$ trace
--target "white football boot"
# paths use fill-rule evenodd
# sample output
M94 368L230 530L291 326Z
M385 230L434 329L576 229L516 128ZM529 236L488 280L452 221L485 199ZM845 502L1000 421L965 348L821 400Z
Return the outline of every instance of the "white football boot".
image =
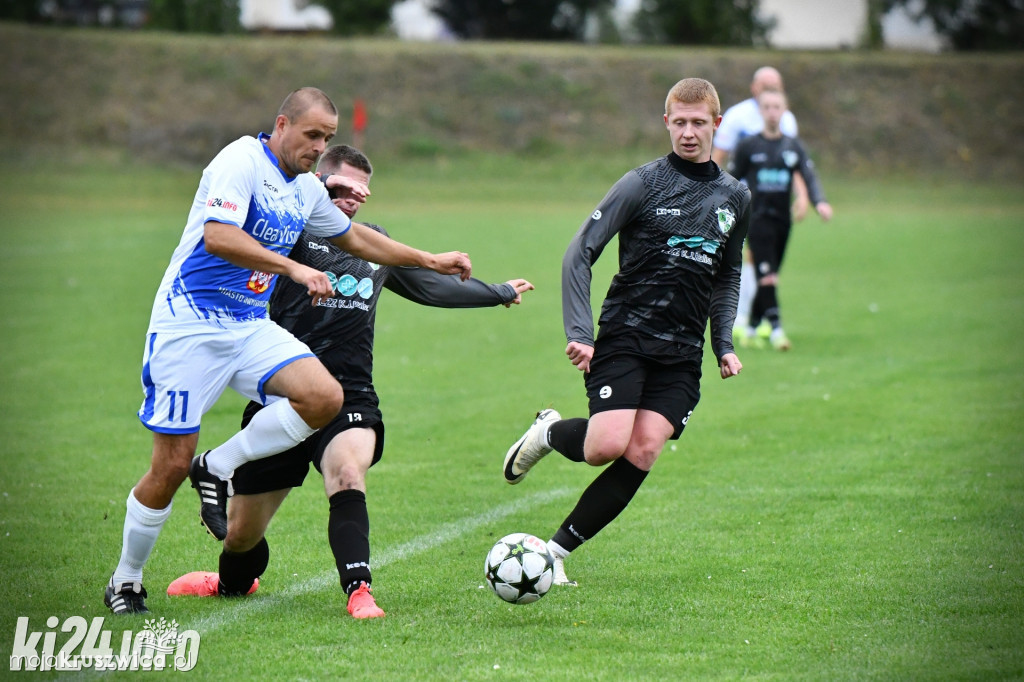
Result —
M520 482L534 465L553 449L547 444L547 431L550 424L561 419L560 414L555 410L550 408L541 411L531 426L520 439L515 442L507 452L504 460L503 474L507 483L514 485Z
M554 557L554 574L553 585L572 587L578 587L578 582L568 579L564 567L564 558Z

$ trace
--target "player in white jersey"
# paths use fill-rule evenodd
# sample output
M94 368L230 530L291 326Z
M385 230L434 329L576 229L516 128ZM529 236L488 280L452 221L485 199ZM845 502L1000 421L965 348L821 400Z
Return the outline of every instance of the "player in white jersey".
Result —
M712 158L720 167L724 167L729 156L742 138L761 133L764 126L757 99L760 93L765 90L783 91L781 74L772 67L766 66L758 69L753 76L750 88L752 94L750 98L728 108L722 116L722 122L715 134L713 143ZM780 129L783 134L793 138L798 136L797 121L791 111L787 110L780 123Z
M750 86L751 98L729 107L722 116L722 122L715 134L711 158L721 167L725 167L730 155L743 138L761 133L764 126L757 99L761 92L766 90L783 91L783 79L778 70L770 66L763 66L755 71ZM753 262L748 248L742 270L735 334L741 336L745 331L758 285ZM792 211L793 219L798 222L805 217L809 205L808 192L802 178L797 176L793 184L795 198ZM799 134L795 116L787 109L780 123L780 130L784 135L795 138Z
M303 229L326 238L339 247L366 260L387 265L416 266L469 278L471 267L468 256L458 251L435 255L405 246L350 220L333 206L324 184L309 172L337 130L337 108L321 90L304 87L289 94L277 113L272 134L242 138L224 148L205 169L182 238L158 290L147 336L142 377L144 399L138 417L155 435L150 467L128 495L120 560L105 589L104 602L115 614L147 613L141 572L169 515L172 497L187 475L200 482L202 511L225 509L231 475L238 465L281 452L301 442L339 413L344 397L341 386L306 346L268 319L266 305L276 275L284 275L306 287L314 304L334 295L328 275L286 257ZM247 397L265 403L267 395L283 395L227 442L193 461L202 417L228 386ZM364 198L369 192L366 185L338 175L328 179L327 188L344 187ZM202 516L211 533L226 532L226 519L207 514Z

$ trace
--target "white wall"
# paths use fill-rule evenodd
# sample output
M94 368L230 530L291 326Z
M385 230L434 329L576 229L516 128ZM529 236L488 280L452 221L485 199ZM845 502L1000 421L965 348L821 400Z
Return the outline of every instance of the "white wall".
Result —
M763 17L773 17L776 21L776 28L768 35L772 46L785 49L834 49L838 47L857 47L865 34L867 18L867 0L760 0L760 12Z

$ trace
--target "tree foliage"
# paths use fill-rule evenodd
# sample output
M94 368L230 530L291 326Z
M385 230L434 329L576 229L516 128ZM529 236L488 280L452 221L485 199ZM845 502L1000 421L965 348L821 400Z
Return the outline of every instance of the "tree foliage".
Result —
M333 20L332 33L343 35L371 35L381 33L390 26L392 6L399 0L360 0L356 2L349 0L315 0L315 4L321 5L331 13Z
M1024 0L887 0L887 9L903 6L918 21L928 17L933 23L937 32L949 39L953 47L959 50L1024 50Z
M240 30L239 19L239 0L150 0L148 28L181 32L219 34L236 32Z
M758 14L759 0L735 0L731 1L713 0L644 0L633 20L634 29L643 42L697 45L761 46L767 44L767 35L775 23L761 19Z
M431 10L443 20L456 36L467 39L545 40L582 40L589 15L610 8L615 0L435 0Z
M3 0L0 4L0 19L24 22L32 22L39 21L42 17L39 7L39 0Z

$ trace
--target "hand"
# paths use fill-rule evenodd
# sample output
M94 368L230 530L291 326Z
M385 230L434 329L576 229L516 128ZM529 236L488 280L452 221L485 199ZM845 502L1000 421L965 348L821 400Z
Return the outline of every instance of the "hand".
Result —
M367 185L359 181L340 174L329 174L325 185L331 195L332 199L337 198L351 198L360 203L364 203L367 197L371 194ZM331 191L341 189L341 192Z
M312 298L312 304L317 305L334 295L334 289L326 274L313 268L292 261L293 267L288 276L296 282L307 287L307 292Z
M512 300L503 304L506 308L510 308L513 303L517 305L521 303L521 294L527 291L534 289L534 286L529 282L523 279L514 279L509 281L506 283L512 286L516 293L516 297Z
M828 222L832 217L833 213L832 208L828 202L819 202L815 207L816 211L824 222Z
M594 350L593 346L588 345L577 342L570 342L567 347L565 352L574 366L585 373L590 372L590 364Z
M738 357L733 353L728 353L723 355L720 361L720 374L723 379L738 375L742 369L742 365Z
M792 209L793 218L794 222L800 222L806 217L809 206L809 200L804 196L797 196L793 202Z
M471 277L471 263L468 254L456 251L439 254L434 254L431 259L430 269L442 274L459 274L461 280L465 281Z

